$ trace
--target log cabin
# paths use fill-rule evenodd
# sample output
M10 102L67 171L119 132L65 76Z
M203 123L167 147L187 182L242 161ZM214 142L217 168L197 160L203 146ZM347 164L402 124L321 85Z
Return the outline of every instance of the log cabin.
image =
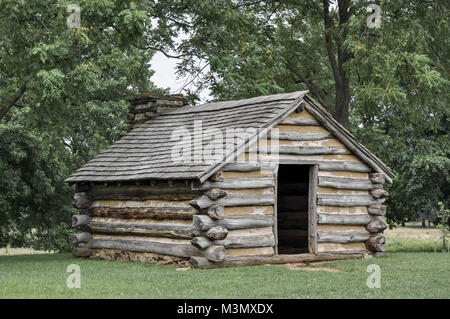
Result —
M245 265L272 264L384 256L385 245L383 216L387 213L383 203L388 193L383 189L385 182L393 183L394 173L333 118L331 114L303 91L247 99L190 106L185 98L178 95L164 96L142 94L130 99L128 120L129 133L87 163L65 181L76 186L74 205L79 212L72 219L72 225L81 230L71 238L78 247L73 254L81 257L161 263L200 268L212 268Z

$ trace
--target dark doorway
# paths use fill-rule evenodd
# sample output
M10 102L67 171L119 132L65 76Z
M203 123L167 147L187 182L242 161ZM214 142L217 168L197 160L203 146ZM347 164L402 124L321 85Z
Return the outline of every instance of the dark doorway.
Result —
M296 254L308 252L308 195L310 166L306 165L279 165L278 178L277 209L277 225L278 247L278 254Z

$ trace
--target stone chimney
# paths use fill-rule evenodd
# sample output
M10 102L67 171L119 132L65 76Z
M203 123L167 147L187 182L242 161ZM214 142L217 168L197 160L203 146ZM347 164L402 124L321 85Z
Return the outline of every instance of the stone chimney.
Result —
M182 94L164 95L158 95L147 93L139 94L135 97L129 100L130 102L128 117L128 129L130 130L137 127L151 119L156 117L159 114L165 112L184 106L188 105L188 101Z

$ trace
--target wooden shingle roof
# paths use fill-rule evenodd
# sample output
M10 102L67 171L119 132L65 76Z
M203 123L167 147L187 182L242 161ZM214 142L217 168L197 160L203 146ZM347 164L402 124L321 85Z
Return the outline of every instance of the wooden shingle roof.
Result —
M258 133L261 137L284 119L302 104L315 116L318 121L334 135L356 155L376 172L385 173L387 181L391 182L394 175L385 164L355 139L353 135L336 121L322 106L306 95L307 91L299 91L291 93L271 95L242 100L210 103L198 106L186 106L167 113L163 113L130 132L106 150L87 163L65 181L71 183L96 182L121 182L158 179L156 180L188 180L193 179L203 182L228 162L232 160L249 146ZM203 148L215 141L208 139L218 131L223 132L225 139L225 129L247 129L253 133L241 138L226 141L228 147L232 144L233 148L224 153L223 157L208 162L195 160L195 137L202 135ZM185 130L192 138L190 146L192 150L193 161L175 162L172 153L175 147L180 145L180 139L171 139L173 132L180 129ZM201 122L201 131L194 129L194 123L198 126Z
M153 179L197 179L202 181L209 177L220 166L234 154L236 149L243 148L252 136L232 141L235 149L213 163L208 163L200 161L182 162L173 162L172 151L180 140L171 140L172 133L176 130L185 129L193 135L199 135L194 130L194 123L201 124L204 146L210 142L208 138L213 133L210 129L217 129L223 132L227 129L234 128L254 130L257 134L270 129L287 116L300 105L307 91L300 91L291 93L258 97L243 100L209 103L198 106L187 106L162 114L130 132L106 150L98 155L69 177L66 181L70 183L91 182L110 182L133 181Z

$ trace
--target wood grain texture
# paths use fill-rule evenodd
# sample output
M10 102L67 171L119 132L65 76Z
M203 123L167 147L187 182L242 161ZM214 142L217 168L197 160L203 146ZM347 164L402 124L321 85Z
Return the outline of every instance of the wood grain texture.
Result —
M360 242L364 242L368 240L370 236L369 232L328 232L318 231L318 242L323 243L347 243Z
M203 215L195 215L193 219L193 227L198 230L202 231L206 231L213 227L217 226L221 226L227 229L231 230L238 229L255 228L262 227L273 226L274 220L272 216L256 215L248 217L246 216L237 216L224 218L223 220L219 220L213 221L210 217Z
M328 214L318 213L318 224L329 224L352 225L366 225L372 221L377 220L376 217L371 216L366 214L350 214L346 215L336 214Z
M322 194L318 194L318 205L327 206L340 206L344 207L353 206L367 206L371 205L382 204L384 200L380 199L376 200L372 196L364 195L356 195Z
M151 252L166 255L170 255L182 257L200 256L202 252L188 241L185 243L168 243L146 240L137 240L117 238L95 238L90 241L91 248L114 249L142 252Z
M362 258L364 253L347 254L339 255L341 254L325 253L319 253L317 254L279 255L271 256L242 256L240 257L226 256L224 260L220 263L212 263L201 257L192 257L190 261L193 268L199 268L204 269L243 266L248 266L278 264L293 263L312 262L316 262L338 260L356 258Z
M369 179L365 180L361 179L343 178L336 177L320 176L319 179L319 186L339 189L362 190L370 190L382 188L384 186L381 184L373 184Z
M317 247L318 243L317 232L318 217L317 212L317 195L318 177L318 173L319 165L314 165L310 167L309 175L308 206L308 247L310 253L317 253Z

